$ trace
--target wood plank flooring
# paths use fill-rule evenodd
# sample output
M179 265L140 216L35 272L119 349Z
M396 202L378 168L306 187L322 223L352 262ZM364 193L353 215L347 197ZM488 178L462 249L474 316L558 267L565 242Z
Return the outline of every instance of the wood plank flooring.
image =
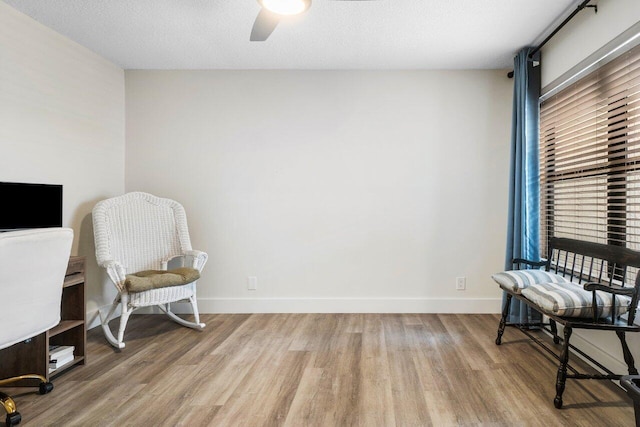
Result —
M54 391L41 397L31 388L6 388L15 398L25 426L385 426L634 426L633 403L623 390L608 381L568 381L562 410L554 409L556 363L516 330L507 328L501 346L494 345L498 315L448 314L223 314L201 316L207 327L201 332L178 326L163 315L132 315L125 337L127 347L119 353L107 344L99 327L88 332L88 365L79 366L56 378Z

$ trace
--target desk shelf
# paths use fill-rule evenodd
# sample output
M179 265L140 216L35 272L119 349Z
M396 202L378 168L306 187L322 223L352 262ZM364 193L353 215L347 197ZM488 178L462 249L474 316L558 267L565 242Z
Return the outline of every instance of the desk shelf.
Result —
M67 370L72 367L83 362L85 357L81 356L76 356L72 361L63 365L58 368L49 370L49 378L53 378Z
M48 331L47 336L46 360L49 361L49 345L74 345L74 360L48 373L48 378L54 377L73 366L86 363L85 353L86 343L86 331L85 318L86 314L85 293L85 257L71 257L68 266L63 285L61 312L61 320L59 324Z
M66 331L74 328L80 326L84 326L84 320L63 320L56 326L48 331L49 337L51 338Z

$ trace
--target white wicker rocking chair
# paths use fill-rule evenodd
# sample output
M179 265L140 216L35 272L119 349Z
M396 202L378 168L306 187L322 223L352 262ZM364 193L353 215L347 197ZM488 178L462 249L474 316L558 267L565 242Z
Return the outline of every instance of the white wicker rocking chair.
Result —
M93 227L98 265L106 269L107 274L117 289L118 293L107 315L100 312L100 319L107 341L116 348L125 348L124 333L130 315L136 309L149 306L157 306L173 320L184 326L200 330L206 325L200 322L196 296L196 280L187 283L138 291L129 290L127 281L134 273L151 270L166 270L170 267L186 267L197 270L196 275L202 270L208 258L207 253L192 249L187 224L186 216L183 206L176 201L141 192L133 192L97 202L93 210ZM194 322L185 320L172 312L170 304L179 301L190 301L194 317ZM113 334L108 324L119 305L121 309L120 323L117 338Z

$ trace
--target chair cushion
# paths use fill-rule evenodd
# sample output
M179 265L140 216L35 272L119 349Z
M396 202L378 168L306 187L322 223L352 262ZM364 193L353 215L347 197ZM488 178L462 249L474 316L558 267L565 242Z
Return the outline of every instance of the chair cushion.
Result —
M582 285L571 282L566 283L549 283L533 284L522 290L521 294L526 298L531 301L544 310L560 316L583 318L593 318L592 296L592 292L584 289ZM607 317L611 314L611 308L613 299L611 294L600 291L596 291L596 300L598 308L598 313L600 318ZM627 312L630 305L631 299L625 296L618 295L615 302L616 310L616 315L621 315Z
M537 269L529 269L527 270L509 270L494 274L491 276L502 288L520 294L521 290L533 284L544 283L566 283L570 281L558 274Z
M129 292L139 292L157 288L184 285L195 281L200 278L200 274L197 269L184 267L168 270L146 270L127 275L126 274L125 287Z

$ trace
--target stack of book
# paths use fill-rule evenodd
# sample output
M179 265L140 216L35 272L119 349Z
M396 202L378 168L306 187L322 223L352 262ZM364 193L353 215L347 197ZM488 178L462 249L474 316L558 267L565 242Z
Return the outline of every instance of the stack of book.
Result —
M51 345L49 348L49 368L50 372L74 360L74 346L62 346Z

